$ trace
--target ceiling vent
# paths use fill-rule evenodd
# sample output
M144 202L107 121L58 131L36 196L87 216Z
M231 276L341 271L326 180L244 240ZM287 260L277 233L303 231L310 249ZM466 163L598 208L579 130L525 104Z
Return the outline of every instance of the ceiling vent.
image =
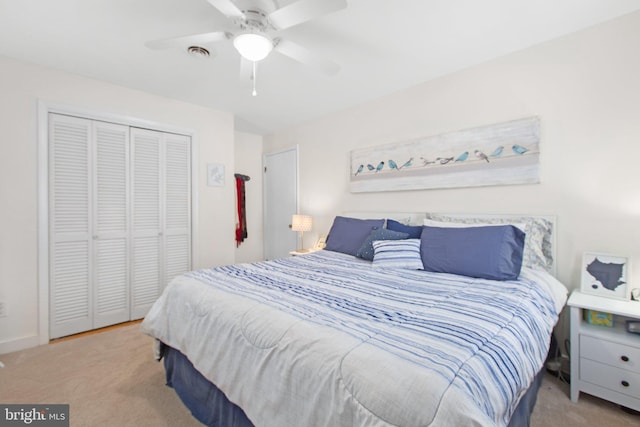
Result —
M198 58L206 58L210 57L210 52L206 49L202 47L198 46L191 46L187 48L187 52L192 56Z

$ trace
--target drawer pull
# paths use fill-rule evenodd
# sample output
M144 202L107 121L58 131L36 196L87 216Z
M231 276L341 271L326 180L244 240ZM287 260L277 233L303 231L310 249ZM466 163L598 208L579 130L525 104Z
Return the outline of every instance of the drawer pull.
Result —
M629 387L629 382L623 380L622 382L621 380L621 384L625 387Z
M629 361L629 357L628 357L624 355L622 357L621 355L621 360L625 362L628 362Z

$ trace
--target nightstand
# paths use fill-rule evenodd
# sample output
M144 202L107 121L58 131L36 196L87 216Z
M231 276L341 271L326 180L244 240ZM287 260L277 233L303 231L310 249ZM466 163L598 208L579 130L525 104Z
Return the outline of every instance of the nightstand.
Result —
M576 403L581 391L635 410L640 410L640 335L627 332L625 328L626 320L640 320L640 302L609 299L573 291L567 303L570 308L571 346L571 400ZM584 319L584 313L588 309L612 314L614 322L613 327L590 324Z

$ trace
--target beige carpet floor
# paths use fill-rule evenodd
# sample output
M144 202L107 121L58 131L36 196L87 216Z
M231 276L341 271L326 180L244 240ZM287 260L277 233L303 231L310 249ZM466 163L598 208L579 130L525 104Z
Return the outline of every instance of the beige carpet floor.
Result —
M140 326L136 324L109 331L0 356L5 367L0 369L0 403L45 404L70 403L70 426L197 426L201 425L192 417L171 388L165 386L163 366L152 359L151 339L139 332ZM559 426L563 427L584 426L615 427L640 426L640 417L625 413L615 405L582 393L578 403L572 403L568 397L568 386L555 378L547 375L540 390L532 422L532 427Z

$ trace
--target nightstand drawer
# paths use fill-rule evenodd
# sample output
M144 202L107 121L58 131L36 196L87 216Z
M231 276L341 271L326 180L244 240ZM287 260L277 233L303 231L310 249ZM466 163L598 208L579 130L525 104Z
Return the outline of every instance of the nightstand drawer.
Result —
M640 398L640 374L635 373L599 363L581 357L580 362L580 380L588 382L635 398Z
M640 349L622 344L592 337L587 335L580 335L580 357L588 359L608 365L620 368L640 374Z

